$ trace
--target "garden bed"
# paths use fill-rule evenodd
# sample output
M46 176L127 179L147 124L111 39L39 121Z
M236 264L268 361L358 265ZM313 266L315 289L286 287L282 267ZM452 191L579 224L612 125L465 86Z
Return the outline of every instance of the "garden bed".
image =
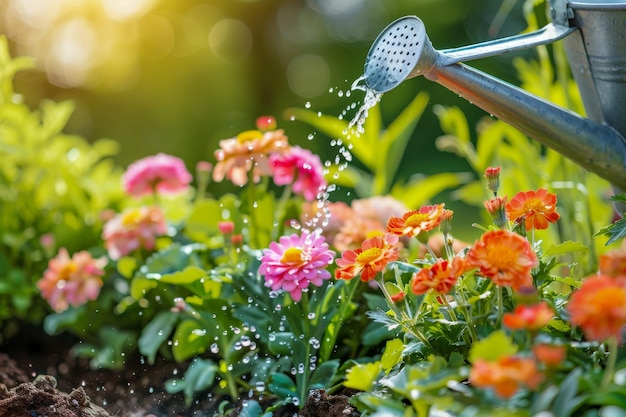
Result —
M91 370L86 358L75 358L70 349L77 340L70 336L49 336L37 328L26 328L23 332L9 340L3 347L0 354L0 387L3 383L9 390L23 384L21 389L13 390L8 393L0 388L0 402L7 408L0 411L0 417L41 415L40 407L49 407L56 403L58 416L100 416L133 417L208 416L219 415L219 406L224 401L229 401L229 406L225 407L227 415L238 416L241 409L241 401L232 402L227 396L213 396L211 392L199 393L190 407L185 407L183 393L169 394L164 391L165 381L186 368L187 364L177 364L159 358L155 365L148 365L139 357L129 358L123 371ZM354 417L360 415L348 403L349 395L328 395L323 391L316 391L300 411L294 406L286 406L274 413L274 417L298 415L307 417L326 416ZM95 408L84 404L78 408L73 400L80 397L81 387ZM35 382L37 375L52 376L57 383L53 394L50 388L54 382L44 379L45 383ZM109 414L98 413L100 407Z

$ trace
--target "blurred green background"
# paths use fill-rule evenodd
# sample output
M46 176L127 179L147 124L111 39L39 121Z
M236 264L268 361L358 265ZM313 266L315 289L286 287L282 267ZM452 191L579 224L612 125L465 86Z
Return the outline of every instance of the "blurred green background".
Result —
M192 168L199 159L214 162L213 153L219 140L253 127L256 116L275 115L293 143L305 146L321 154L323 160L332 158L337 151L328 144L331 139L316 134L306 124L281 118L288 107L306 107L335 117L363 98L362 90L345 96L353 81L362 74L364 59L372 42L385 26L402 15L420 15L437 50L519 33L525 28L520 2L508 1L515 7L507 14L497 13L503 2L496 0L63 0L0 0L1 30L10 37L12 54L36 57L38 70L19 74L15 87L33 109L44 99L73 100L78 106L66 131L89 139L112 138L121 144L118 162L125 165L143 156L164 152L179 156ZM429 107L416 129L399 175L465 170L464 160L436 150L433 142L441 132L437 119ZM418 91L428 90L433 104L459 105L473 122L486 114L435 84L421 78L408 81L382 98L383 119L392 120ZM509 55L471 64L509 81L516 80ZM498 28L496 18L507 17Z

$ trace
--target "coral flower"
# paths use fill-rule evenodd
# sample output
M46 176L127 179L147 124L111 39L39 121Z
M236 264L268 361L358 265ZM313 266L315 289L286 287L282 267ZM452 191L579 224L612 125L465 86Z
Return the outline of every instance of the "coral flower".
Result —
M219 182L227 178L239 187L248 183L248 173L252 170L254 182L258 182L262 176L268 176L272 173L268 159L270 154L285 151L288 147L288 140L283 130L279 130L263 132L256 130L246 131L233 138L219 141L220 149L215 151L215 157L218 161L213 170L212 176L214 181Z
M364 241L360 249L343 251L342 258L336 260L336 264L340 267L335 270L335 277L338 279L345 279L349 280L360 274L362 282L368 282L375 278L376 274L382 271L389 262L397 260L399 256L397 247L398 237L394 235L388 234L384 236L376 236Z
M504 228L507 223L507 218L505 209L507 202L507 197L506 196L502 197L495 197L488 200L484 201L484 206L489 213L495 225L500 228Z
M265 285L275 291L281 289L289 293L293 301L301 301L302 291L310 285L321 286L324 280L330 279L331 274L325 269L333 262L334 252L329 249L324 237L316 233L310 233L304 230L300 236L296 234L281 237L278 243L273 241L268 249L264 249L259 272L265 276Z
M524 238L517 234L506 230L497 230L484 233L479 241L475 243L468 253L466 258L470 267L478 268L481 275L493 281L498 286L509 286L516 290L533 284L531 273L532 268L539 264L536 254L532 251L530 243Z
M424 206L417 210L407 212L401 217L390 217L387 223L387 228L389 232L399 236L403 236L414 237L423 232L427 232L439 226L444 216L444 208L445 204L441 203L433 206Z
M422 269L413 275L412 281L412 292L418 295L423 294L432 289L439 294L444 294L448 293L457 281L460 276L466 271L466 264L464 259L460 257L454 257L451 261L446 260L438 261L430 267Z
M477 387L488 388L492 388L499 397L507 399L513 396L522 385L532 390L536 389L543 379L543 375L538 370L535 361L529 358L516 357L512 356L505 356L496 361L492 362L483 360L479 360L474 363L470 371L469 379L471 384Z
M487 181L487 188L491 191L496 195L499 187L500 182L499 179L501 167L488 167L485 171L485 177Z
M615 276L626 275L626 239L621 248L609 251L601 255L599 259L599 271L601 275Z
M567 307L570 314L572 323L581 327L587 339L603 342L610 337L614 337L621 343L623 327L626 323L626 287L624 278L616 278L604 275L598 275L586 278L581 287L574 292Z
M292 189L294 193L303 195L307 201L311 201L316 200L318 193L325 188L327 184L323 172L323 167L319 157L308 150L297 146L293 146L283 153L272 154L269 159L274 181L276 185L284 185L293 184Z
M503 324L510 329L515 330L520 330L537 331L544 327L554 316L554 312L544 300L538 304L534 305L521 305L517 307L513 313L506 313L503 317Z
M106 258L95 259L86 251L77 252L71 258L65 248L61 248L56 257L50 260L43 277L37 284L44 298L56 312L63 312L71 305L75 307L79 306L90 300L95 300L98 296L103 283L101 278L104 274L103 268L108 264Z
M525 227L527 231L533 229L547 229L549 223L554 223L559 219L560 215L556 212L557 206L557 196L544 189L539 189L536 191L527 191L516 194L506 206L506 211L508 218L512 221L525 222Z
M566 347L564 346L542 343L537 345L533 346L532 351L536 359L540 362L544 364L549 367L555 367L560 365L565 359L567 354Z
M161 153L151 156L138 160L131 164L123 175L123 184L125 192L136 197L157 192L164 194L173 194L185 191L192 179L191 175L187 170L183 161L176 157Z
M149 250L154 249L156 237L166 234L167 230L164 214L160 208L156 207L141 207L128 209L109 220L104 226L103 232L102 236L105 242L105 246L111 259L116 260L138 249L143 248Z

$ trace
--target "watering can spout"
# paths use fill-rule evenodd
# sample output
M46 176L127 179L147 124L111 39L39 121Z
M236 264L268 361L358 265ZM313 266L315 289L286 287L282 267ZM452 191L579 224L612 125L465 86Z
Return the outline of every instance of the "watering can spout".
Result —
M370 49L365 66L365 81L369 88L382 93L394 88L406 79L422 75L458 94L472 103L590 171L609 181L619 189L626 190L626 118L623 111L626 105L626 0L551 0L552 22L539 31L461 48L438 51L433 48L420 19L412 15L396 20L380 34ZM564 42L568 59L585 105L586 118L469 66L464 62L561 40Z

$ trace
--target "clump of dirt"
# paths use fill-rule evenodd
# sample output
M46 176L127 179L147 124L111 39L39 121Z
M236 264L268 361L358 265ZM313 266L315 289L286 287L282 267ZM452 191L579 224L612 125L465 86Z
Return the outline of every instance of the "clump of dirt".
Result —
M9 390L6 385L0 383L0 417L40 417L53 415L59 417L111 417L104 409L92 403L82 387L74 390L69 394L61 392L56 389L57 383L56 379L48 375L40 375L32 382L25 382Z
M357 417L361 415L353 406L349 404L349 397L341 394L335 395L329 395L323 390L316 390L311 393L304 406L300 411L299 416L302 417L327 417L331 416L342 417Z

